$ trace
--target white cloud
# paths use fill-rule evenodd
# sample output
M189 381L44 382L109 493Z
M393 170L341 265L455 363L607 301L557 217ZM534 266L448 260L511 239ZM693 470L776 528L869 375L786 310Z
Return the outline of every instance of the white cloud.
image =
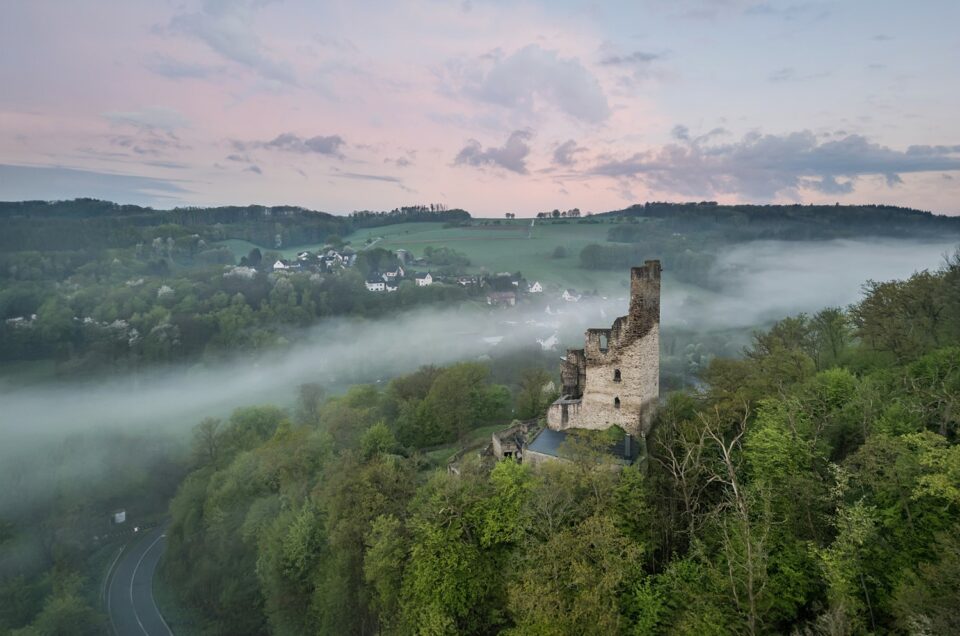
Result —
M292 133L282 133L273 139L265 142L260 141L248 142L235 141L234 146L240 150L255 148L271 149L305 154L310 153L341 157L340 148L346 143L340 135L316 136L305 138Z
M578 146L575 140L571 139L559 145L554 151L553 156L553 162L558 165L567 166L573 166L577 161L575 154L585 152L586 148Z
M253 27L253 14L264 2L257 0L205 0L200 11L177 15L170 21L170 30L197 38L223 57L248 68L266 79L288 84L297 84L297 79L292 66L287 62L276 58L269 54Z
M597 78L581 64L578 58L563 58L558 52L545 50L536 44L531 44L506 57L495 61L489 71L474 78L472 83L467 86L467 93L481 100L510 108L516 108L532 111L535 99L539 99L575 119L591 123L601 122L609 117L610 109L606 97Z
M512 132L503 146L483 148L479 142L473 139L469 140L464 148L459 151L454 164L478 166L497 166L519 174L527 174L526 158L530 151L530 147L526 142L532 138L532 132L525 130L519 130Z
M850 134L828 141L819 141L813 132L803 131L780 135L752 133L733 143L721 144L709 143L713 133L691 139L686 128L679 125L673 132L677 141L649 151L636 153L628 158L607 160L594 167L591 174L641 180L655 190L694 196L706 196L729 193L764 199L801 188L813 189L825 193L850 193L857 177L881 175L891 187L901 182L900 174L936 171L960 171L960 146L912 146L902 152L873 142L860 135Z

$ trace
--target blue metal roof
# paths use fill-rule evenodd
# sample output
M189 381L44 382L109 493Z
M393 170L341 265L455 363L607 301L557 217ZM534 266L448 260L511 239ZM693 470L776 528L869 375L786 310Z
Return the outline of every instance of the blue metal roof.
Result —
M528 449L540 453L553 456L559 456L559 446L566 440L567 434L565 431L557 431L546 428L529 444Z
M532 451L556 457L560 457L560 447L567 438L568 430L558 431L548 428L544 428L532 441L527 448ZM626 452L625 443L625 436L609 448L608 452L616 458L630 462L636 458L639 450L637 440L632 441L629 457Z

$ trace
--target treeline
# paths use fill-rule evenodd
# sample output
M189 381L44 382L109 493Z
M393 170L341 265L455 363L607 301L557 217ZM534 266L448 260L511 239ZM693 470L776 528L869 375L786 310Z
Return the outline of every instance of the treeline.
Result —
M307 399L295 418L268 407L238 411L227 424L207 421L196 430L196 468L175 497L165 576L204 617L204 633L443 634L755 634L956 633L960 600L960 445L960 260L941 270L890 283L868 283L861 304L785 320L756 338L742 359L714 359L704 372L704 390L671 394L660 412L643 467L613 470L596 436L575 435L562 451L568 461L532 468L509 461L491 465L464 457L457 474L426 470L423 458L400 442L404 395L415 394L421 406L447 371L425 370L394 382L382 393L366 386L313 408ZM475 391L490 391L490 384L470 382Z
M352 212L348 217L359 227L374 227L406 222L461 222L470 220L471 216L467 211L458 208L450 209L443 204L431 204L400 207L389 211L373 211L365 210Z
M346 218L296 207L234 206L207 208L194 207L162 210L89 199L78 199L71 201L54 201L0 202L0 219L5 230L0 236L0 250L43 250L47 251L84 250L127 247L161 238L192 234L208 241L230 238L247 240L268 247L275 247L322 242L329 235L350 233L350 223Z
M597 215L655 220L666 225L673 231L713 231L730 240L820 240L836 238L871 236L909 237L936 236L944 232L955 234L960 233L960 217L940 215L905 207L885 205L745 205L721 205L715 202L692 202L684 203L649 202ZM612 231L611 240L630 240L623 237L615 238ZM637 230L618 230L618 232L629 232Z
M70 201L42 201L0 202L0 220L4 230L0 235L0 250L37 250L60 251L100 249L126 247L184 233L195 234L204 240L242 239L270 248L319 243L334 235L345 236L359 228L418 221L462 221L470 219L470 213L460 209L449 210L439 205L404 207L388 212L356 212L348 216L339 216L295 206L256 206L187 207L163 210L91 199L77 199Z

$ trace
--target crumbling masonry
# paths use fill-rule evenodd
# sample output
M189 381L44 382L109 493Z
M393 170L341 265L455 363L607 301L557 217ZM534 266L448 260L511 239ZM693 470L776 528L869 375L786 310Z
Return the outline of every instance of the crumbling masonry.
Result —
M610 329L587 329L584 349L569 349L561 365L562 396L548 410L547 424L550 429L559 430L571 428L604 429L617 425L633 436L645 437L650 428L659 393L659 342L661 265L659 261L653 260L631 270L631 296L628 316L618 317Z

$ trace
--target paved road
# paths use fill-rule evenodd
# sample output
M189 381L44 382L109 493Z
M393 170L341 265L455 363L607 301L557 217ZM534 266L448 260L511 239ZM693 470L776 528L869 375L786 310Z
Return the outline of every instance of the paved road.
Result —
M126 546L114 565L108 580L106 604L114 634L118 636L173 636L171 631L161 615L153 598L153 579L157 565L165 547L167 526L163 525L146 532L144 536Z

